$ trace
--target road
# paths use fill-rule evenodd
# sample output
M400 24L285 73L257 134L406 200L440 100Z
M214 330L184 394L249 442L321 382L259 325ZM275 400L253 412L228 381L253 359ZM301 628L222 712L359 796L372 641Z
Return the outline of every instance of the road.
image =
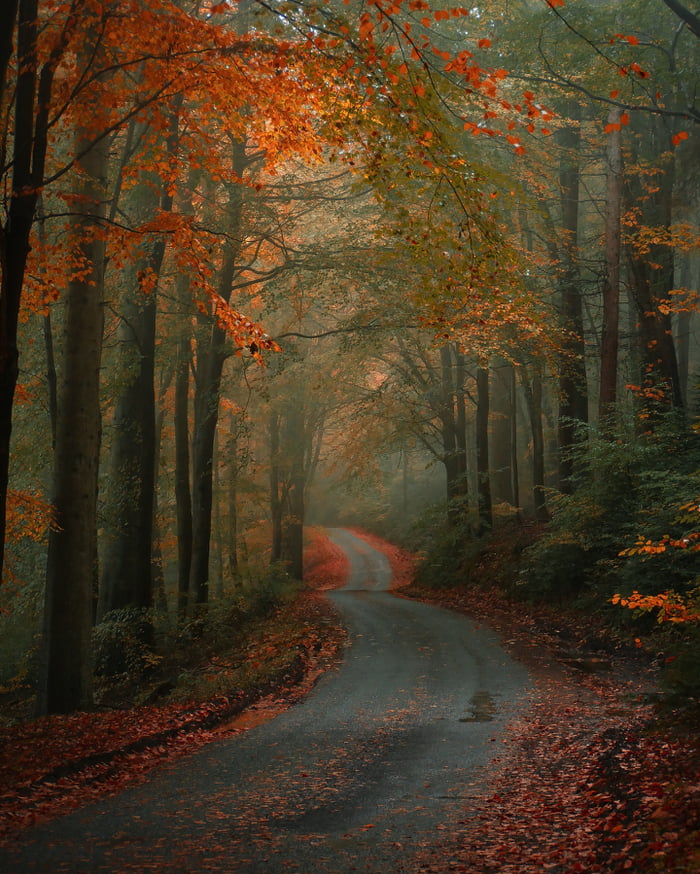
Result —
M280 874L285 871L390 874L417 871L416 852L439 841L441 829L482 789L485 765L498 750L505 720L514 711L528 683L527 672L501 649L495 635L456 614L396 596L390 593L391 572L385 556L341 528L330 535L350 556L351 572L347 586L329 594L349 628L349 643L340 668L325 675L306 699L277 717L242 734L214 741L190 756L164 765L145 783L23 833L17 845L0 849L0 870L6 874L34 871L69 872L167 871L180 873L205 871Z

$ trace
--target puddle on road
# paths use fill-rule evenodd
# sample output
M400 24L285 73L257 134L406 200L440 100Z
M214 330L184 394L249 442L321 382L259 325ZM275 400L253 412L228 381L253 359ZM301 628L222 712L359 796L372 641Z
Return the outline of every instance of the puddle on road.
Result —
M467 710L468 715L459 719L459 721L464 723L487 722L493 720L497 712L497 706L491 694L483 689L475 693L471 699Z

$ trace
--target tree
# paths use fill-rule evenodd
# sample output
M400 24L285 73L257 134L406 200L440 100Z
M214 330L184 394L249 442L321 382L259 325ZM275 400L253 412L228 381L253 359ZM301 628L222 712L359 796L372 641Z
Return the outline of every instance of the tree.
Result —
M148 608L152 603L152 558L154 507L156 480L156 406L154 388L157 304L157 288L166 247L165 237L147 237L140 253L134 255L122 274L125 290L119 325L119 349L123 372L117 383L123 386L116 402L112 427L110 497L114 509L112 530L108 536L104 557L98 607L98 620L111 610L127 607ZM141 220L134 223L143 227L154 220L157 212L170 213L173 201L166 179L151 179L144 169L139 183L133 193L134 209ZM176 147L178 116L174 111L168 151L172 154ZM132 123L125 149L136 134Z
M97 498L101 429L99 396L103 322L102 295L104 263L104 242L97 226L104 214L106 199L107 140L94 144L91 131L79 122L74 149L82 156L76 192L84 212L74 217L71 224L77 272L67 288L62 371L57 420L52 501L57 525L50 530L47 564L43 670L40 707L43 712L64 713L90 704L92 673L91 641L97 583ZM84 96L82 108L87 119L95 112L98 93ZM81 47L89 55L95 45L94 39Z
M13 128L0 128L1 154L11 154L12 175L9 202L5 208L5 221L0 232L0 441L0 579L4 562L13 402L18 375L17 325L31 235L40 190L44 182L54 81L56 71L78 26L77 11L80 1L74 0L63 19L59 21L51 48L43 57L40 53L39 0L12 0L3 6L1 22L2 40L0 47L0 107L3 123L10 113L6 98L13 92ZM16 35L16 83L10 81L10 66L13 35Z

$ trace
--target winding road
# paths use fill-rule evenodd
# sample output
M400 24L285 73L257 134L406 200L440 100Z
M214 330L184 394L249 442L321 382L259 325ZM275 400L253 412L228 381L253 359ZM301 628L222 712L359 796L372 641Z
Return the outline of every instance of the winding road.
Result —
M248 874L294 872L399 874L418 871L417 852L439 842L440 829L480 792L484 766L497 751L505 720L513 713L528 683L527 671L504 652L494 635L461 616L390 594L391 570L384 555L343 529L333 529L329 535L350 557L351 573L345 588L328 593L349 628L349 643L340 668L325 675L305 700L273 719L237 736L222 738L154 772L148 782L22 833L15 844L0 848L0 871L9 874L24 872L117 872L127 870L173 872L215 871Z

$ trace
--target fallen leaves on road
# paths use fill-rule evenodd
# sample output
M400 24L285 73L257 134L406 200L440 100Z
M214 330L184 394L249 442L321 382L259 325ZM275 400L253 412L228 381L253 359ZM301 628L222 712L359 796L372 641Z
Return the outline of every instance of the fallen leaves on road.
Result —
M227 731L246 730L245 718L236 723L237 716L250 711L250 724L270 718L307 694L322 673L334 665L346 634L328 600L311 590L302 593L292 605L285 605L281 625L274 621L264 624L259 635L248 643L244 658L256 667L255 675L262 677L259 686L243 691L230 685L230 693L204 701L162 704L112 711L81 712L64 716L56 715L12 725L0 725L0 837L41 820L55 816L145 779L152 768L161 761L183 755ZM214 658L207 671L221 675L231 671L231 683L236 675L226 659Z

